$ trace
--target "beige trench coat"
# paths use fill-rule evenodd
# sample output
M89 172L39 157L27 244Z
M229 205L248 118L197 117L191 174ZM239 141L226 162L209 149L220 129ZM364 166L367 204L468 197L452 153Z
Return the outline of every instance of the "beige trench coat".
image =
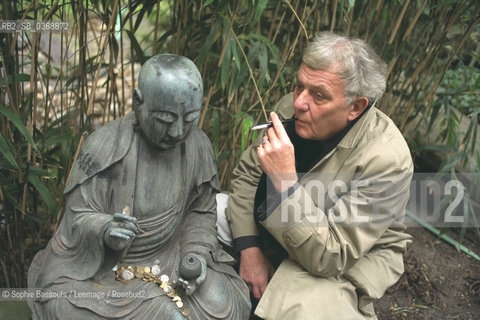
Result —
M409 196L409 187L413 172L413 165L409 149L403 137L393 122L373 105L342 139L338 145L313 167L299 182L299 187L289 196L261 223L289 253L289 258L283 261L270 281L254 313L264 319L375 319L372 301L381 297L389 286L393 285L404 271L402 255L411 239L410 235L404 233L405 227L402 221ZM226 212L234 238L259 234L253 215L253 203L258 182L262 173L256 153L256 147L260 142L262 132L258 140L245 151L233 173L232 192ZM277 104L277 113L284 118L293 117L293 97L290 93Z

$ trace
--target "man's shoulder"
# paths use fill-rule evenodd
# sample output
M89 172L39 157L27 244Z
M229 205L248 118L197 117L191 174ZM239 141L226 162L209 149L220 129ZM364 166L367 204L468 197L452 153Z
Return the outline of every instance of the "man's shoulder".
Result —
M375 140L379 143L384 143L388 144L392 142L399 145L394 145L397 147L401 145L404 152L408 146L405 139L403 135L393 120L380 110L376 108L373 108L374 115L369 123L369 127L367 140Z
M373 113L366 130L363 142L359 144L359 148L364 150L365 153L371 158L381 162L389 163L393 165L404 167L410 167L412 162L410 149L403 135L391 118L378 109L373 107L371 111Z

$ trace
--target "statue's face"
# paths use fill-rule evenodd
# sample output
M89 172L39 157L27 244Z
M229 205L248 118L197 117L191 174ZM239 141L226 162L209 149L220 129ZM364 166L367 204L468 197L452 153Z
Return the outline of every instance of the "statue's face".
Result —
M174 55L159 55L149 60L142 68L139 81L139 88L134 94L134 104L137 110L137 118L145 139L156 148L163 150L171 149L187 138L190 130L198 124L202 104L203 86L200 74L193 63L186 58Z
M180 98L176 101L166 101L163 99L159 98L157 99L148 99L139 107L138 119L140 126L147 141L157 148L163 150L167 150L172 148L179 143L185 140L193 127L197 126L200 113L198 106L189 104Z

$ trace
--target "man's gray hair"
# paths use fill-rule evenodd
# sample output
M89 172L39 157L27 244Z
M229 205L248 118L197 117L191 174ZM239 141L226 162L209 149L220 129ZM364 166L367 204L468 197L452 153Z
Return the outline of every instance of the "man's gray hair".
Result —
M345 84L345 95L348 100L352 101L358 97L365 97L376 100L382 97L386 87L386 65L368 44L362 40L358 39L353 39L328 32L322 32L317 35L308 45L304 50L303 61L309 68L320 70L329 70L338 74Z

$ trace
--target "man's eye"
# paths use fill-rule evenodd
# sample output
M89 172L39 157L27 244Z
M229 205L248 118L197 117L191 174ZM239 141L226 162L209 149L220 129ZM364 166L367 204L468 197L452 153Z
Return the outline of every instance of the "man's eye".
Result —
M171 123L175 121L175 116L167 112L162 112L156 111L158 112L153 112L153 117L158 120L163 121L161 122Z
M195 120L199 117L200 111L194 111L189 113L184 116L184 121L187 122L191 122Z

